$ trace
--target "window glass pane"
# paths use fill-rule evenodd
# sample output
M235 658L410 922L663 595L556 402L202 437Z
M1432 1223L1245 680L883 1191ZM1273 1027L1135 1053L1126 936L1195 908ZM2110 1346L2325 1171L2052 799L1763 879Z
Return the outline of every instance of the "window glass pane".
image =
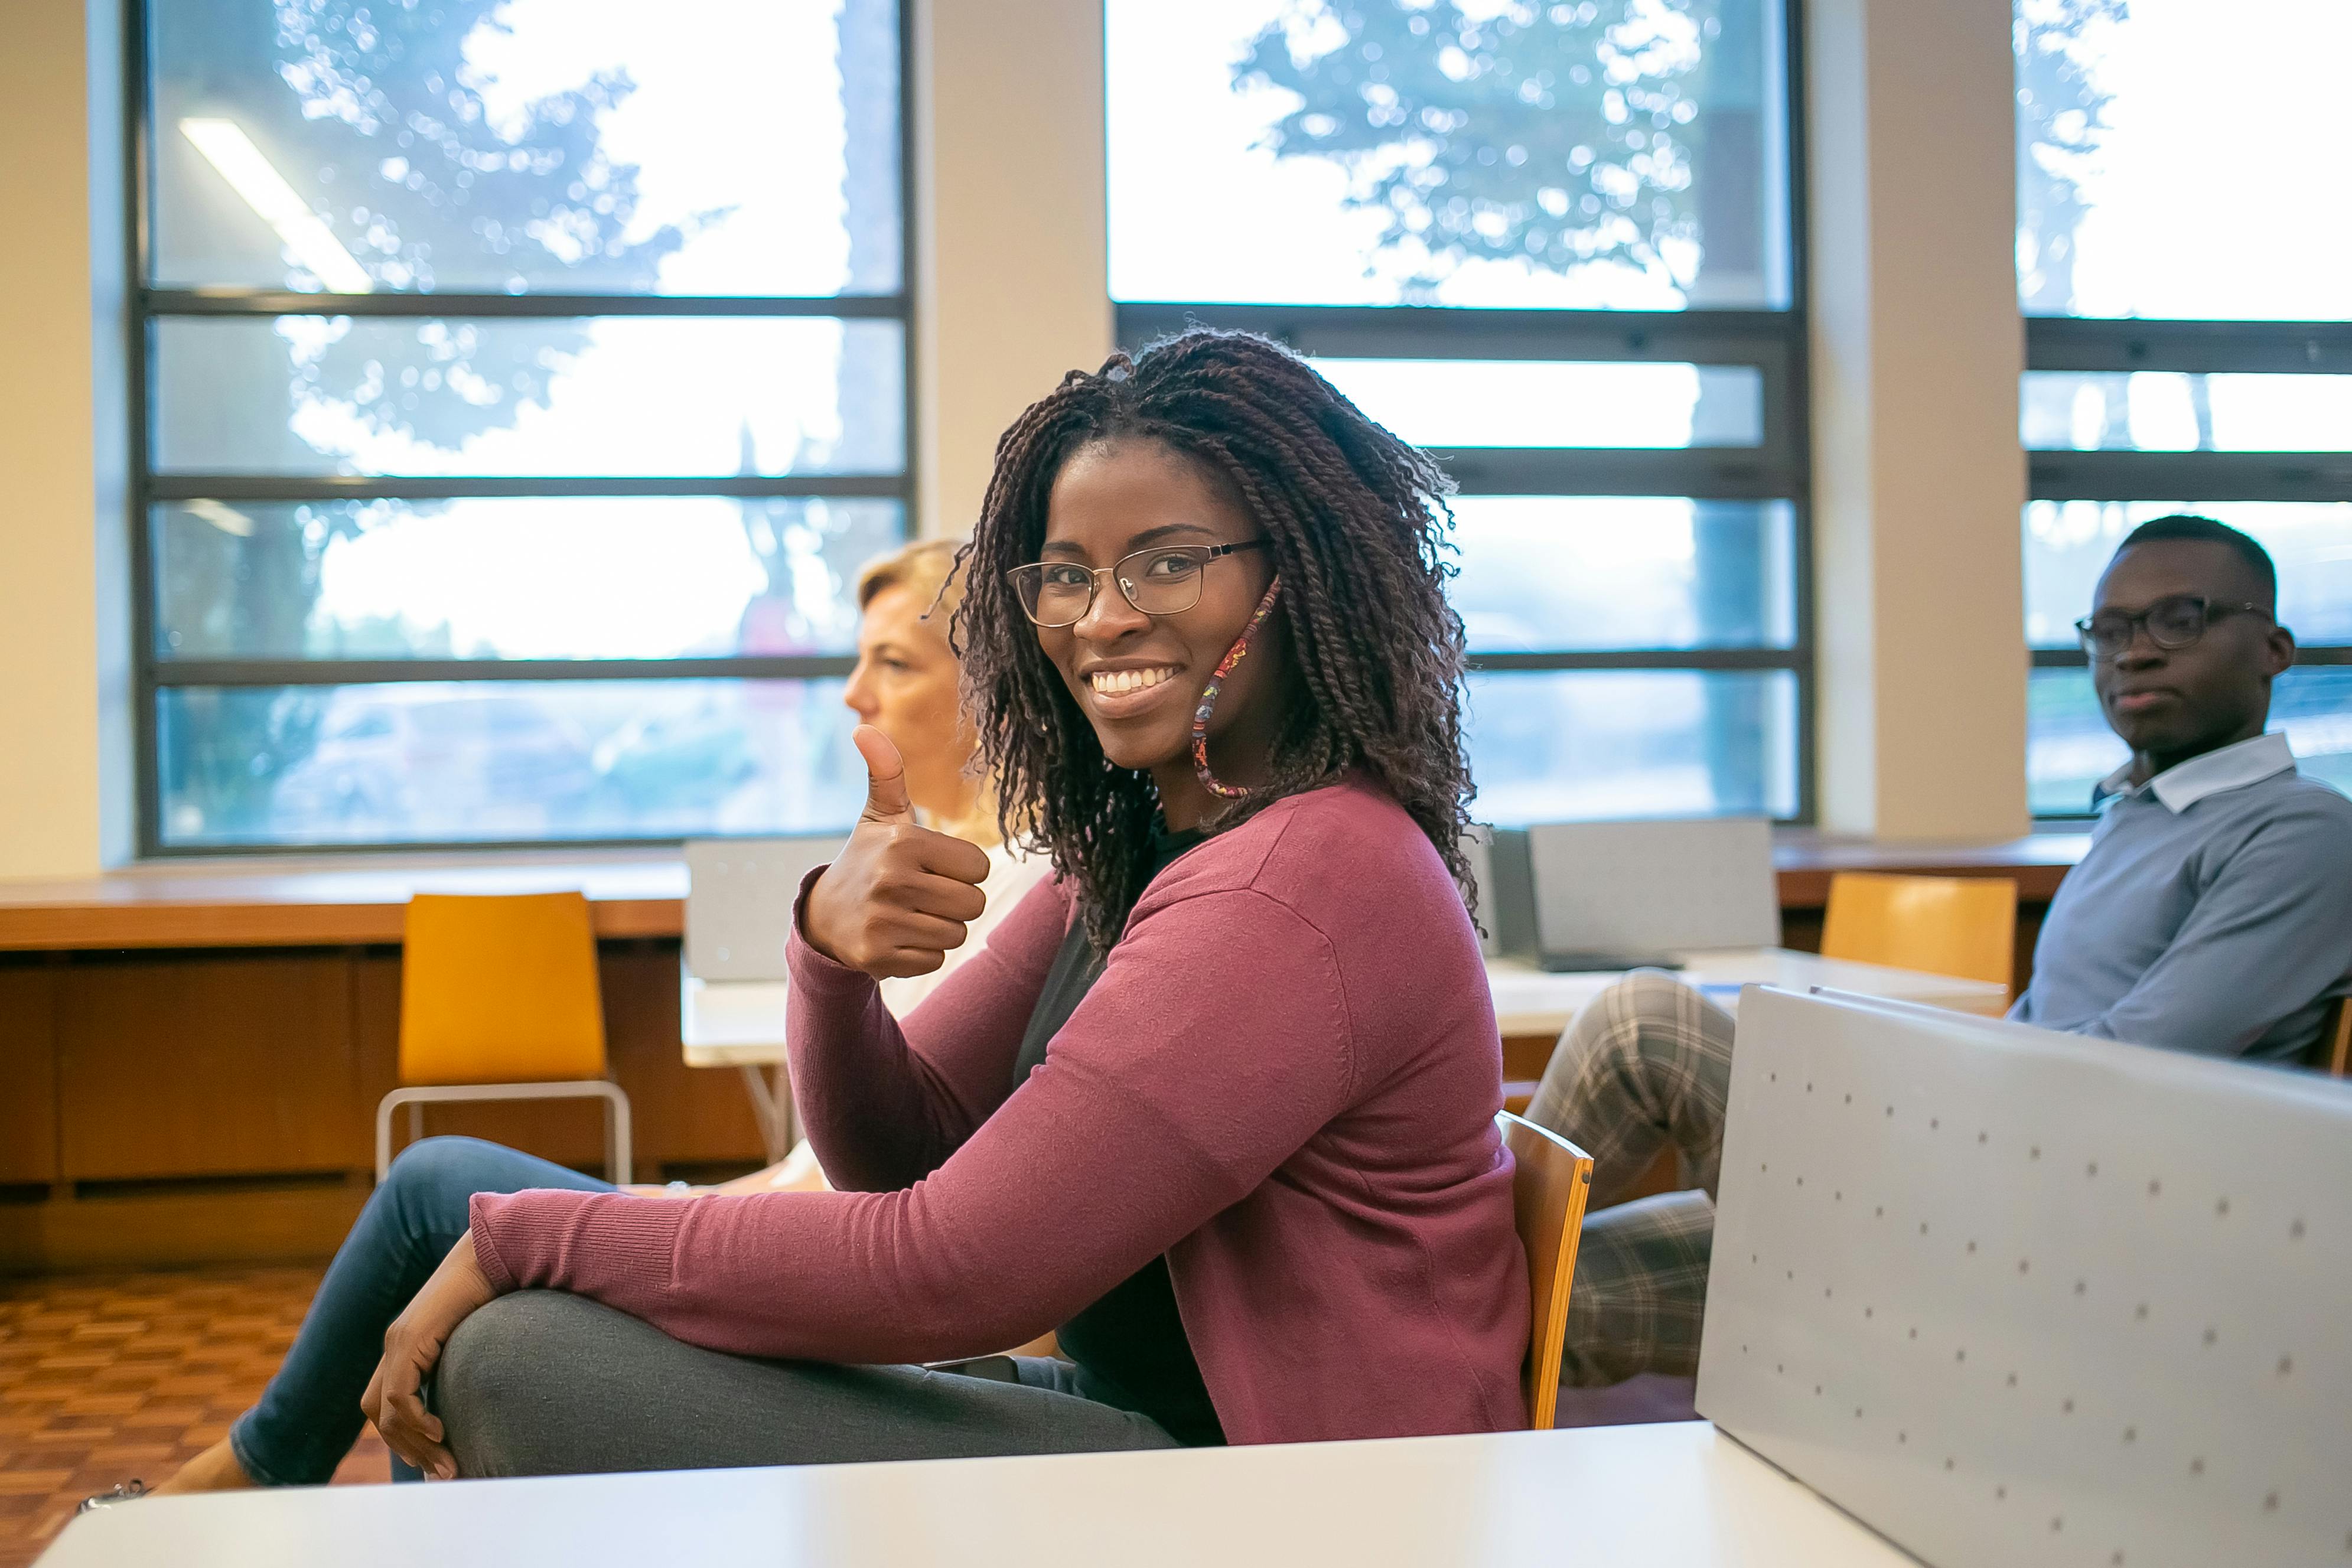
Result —
M1468 729L1477 820L1507 826L1555 820L1760 813L1792 817L1797 808L1796 680L1789 672L1578 671L1483 674L1471 677Z
M2023 377L2021 433L2029 450L2262 451L2352 451L2352 376L2147 372L2030 371Z
M1785 307L1788 302L1786 125L1781 8L1771 1L1587 0L1585 4L1431 5L1417 0L1108 0L1106 46L1111 291L1115 299L1583 308Z
M165 688L157 694L162 841L168 846L589 839L821 831L853 821L866 787L838 682L683 681L469 682L291 688Z
M856 640L855 572L863 562L900 542L903 508L897 500L685 497L636 498L469 498L441 502L185 503L153 510L158 653L166 658L646 658L851 653Z
M1465 622L1473 653L1555 652L1617 648L1787 647L1794 643L1794 519L1790 503L1701 501L1653 497L1479 497L1454 499L1459 571L1450 596Z
M2028 313L2061 316L2308 319L2352 318L2352 206L2339 197L2352 183L2352 97L2343 90L2343 63L2352 57L2352 8L2336 0L2235 0L2228 6L2182 0L2016 0L2020 289Z
M2352 643L2352 503L2038 502L2024 508L2023 536L2028 642L2042 647L2074 647L2074 620L2088 613L2096 581L2121 538L2138 524L2157 517L2183 512L2214 517L2252 536L2272 554L2278 571L2280 619L2307 644Z
M1762 374L1756 367L1647 362L1318 359L1315 367L1372 418L1412 444L1427 446L1670 448L1759 445L1762 439Z
M898 473L904 465L903 329L896 320L783 318L741 319L614 318L544 320L282 317L273 319L187 319L155 324L156 465L172 471L397 476L684 476Z
M2128 759L2127 748L2105 725L2086 669L2033 670L2029 685L2028 773L2030 807L2037 816L2087 815L2093 787ZM2352 793L2352 667L2301 664L2275 682L2268 727L2284 731L2305 773Z
M900 278L898 20L892 0L681 0L651 26L640 7L557 0L439 0L432 5L159 0L153 10L154 267L158 283L293 288L778 294L896 291Z

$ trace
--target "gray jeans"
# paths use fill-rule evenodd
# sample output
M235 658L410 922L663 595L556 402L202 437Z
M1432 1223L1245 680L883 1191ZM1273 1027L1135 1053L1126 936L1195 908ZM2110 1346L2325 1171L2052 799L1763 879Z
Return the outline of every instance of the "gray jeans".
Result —
M744 1358L688 1345L640 1320L578 1295L528 1290L500 1298L469 1316L450 1338L436 1375L434 1400L462 1476L474 1478L1161 1448L1180 1446L1151 1419L1081 1393L1089 1380L1068 1362L1018 1357L1016 1383L908 1366L850 1366Z

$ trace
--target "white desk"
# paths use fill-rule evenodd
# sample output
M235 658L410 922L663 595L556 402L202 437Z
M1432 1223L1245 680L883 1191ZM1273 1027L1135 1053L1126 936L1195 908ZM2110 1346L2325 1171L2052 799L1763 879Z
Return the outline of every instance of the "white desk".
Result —
M2010 1004L2006 988L1997 984L1821 957L1816 955L1778 948L1675 953L1685 967L1675 975L1736 1013L1738 990L1747 984L1767 984L1799 992L1818 987L1988 1016L2000 1016ZM1546 974L1522 959L1488 959L1488 978L1500 1032L1507 1037L1559 1033L1584 1004L1622 976L1608 973Z
M771 1161L782 1159L793 1142L793 1105L784 1072L787 984L781 981L701 981L686 971L681 964L681 1029L685 1062L691 1067L737 1067L742 1071L767 1134ZM1990 1016L2000 1016L2009 1003L2005 988L1990 983L1836 960L1791 950L1769 948L1677 954L1685 967L1677 975L1736 1012L1739 988L1758 982L1800 991L1820 987ZM1506 1037L1558 1034L1580 1009L1621 976L1608 973L1547 974L1520 959L1489 959L1487 976L1500 1033Z
M680 1016L683 1059L688 1067L736 1067L740 1071L759 1118L770 1163L781 1161L792 1147L797 1133L786 1070L786 981L704 981L691 975L681 959Z
M428 1562L441 1568L629 1568L665 1563L715 1568L905 1568L950 1563L977 1568L1284 1568L1337 1563L1354 1568L1561 1568L1565 1564L1642 1563L1646 1568L1899 1568L1914 1560L1704 1422L1495 1436L1050 1458L760 1469L384 1487L340 1487L145 1500L74 1520L39 1568L384 1568Z

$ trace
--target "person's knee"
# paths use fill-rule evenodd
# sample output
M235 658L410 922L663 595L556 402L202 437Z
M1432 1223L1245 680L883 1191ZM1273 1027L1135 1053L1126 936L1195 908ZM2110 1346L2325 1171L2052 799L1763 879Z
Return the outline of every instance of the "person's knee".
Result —
M443 1135L422 1139L403 1149L392 1161L383 1186L396 1200L438 1201L454 1194L465 1198L479 1188L479 1167L498 1145L470 1137Z
M582 1298L551 1291L521 1291L496 1299L467 1316L450 1335L435 1371L433 1406L445 1426L446 1441L466 1476L512 1474L509 1439L520 1416L545 1401L576 1355L572 1343L583 1319L604 1310Z

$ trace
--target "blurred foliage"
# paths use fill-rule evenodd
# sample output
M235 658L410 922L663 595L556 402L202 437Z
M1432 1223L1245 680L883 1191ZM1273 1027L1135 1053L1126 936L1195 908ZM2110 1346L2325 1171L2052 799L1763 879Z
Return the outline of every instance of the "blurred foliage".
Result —
M1259 33L1234 70L1237 86L1274 86L1303 100L1271 127L1265 141L1278 157L1318 157L1339 162L1352 177L1349 204L1383 214L1381 245L1418 263L1412 290L1423 298L1465 259L1524 260L1549 271L1601 260L1666 274L1685 288L1695 275L1701 235L1692 171L1705 137L1711 44L1723 35L1723 0L1588 0L1474 15L1448 0L1303 0Z

